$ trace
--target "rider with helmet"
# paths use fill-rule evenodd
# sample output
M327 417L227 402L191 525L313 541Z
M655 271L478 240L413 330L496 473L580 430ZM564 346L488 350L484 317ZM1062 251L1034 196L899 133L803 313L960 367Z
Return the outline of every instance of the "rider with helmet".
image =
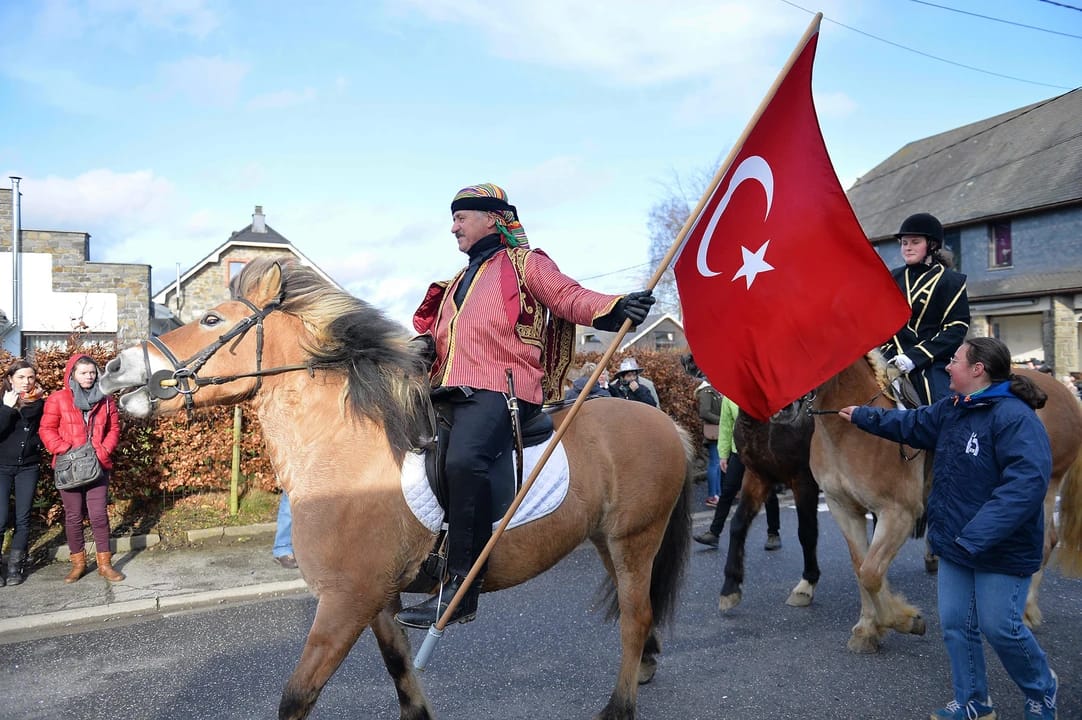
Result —
M917 213L906 218L895 236L899 241L904 265L892 271L892 275L907 299L912 311L909 321L881 348L886 359L909 377L922 404L930 404L950 394L946 365L955 350L961 345L969 329L970 316L965 275L950 269L953 265L953 254L943 248L943 229L939 219L928 213Z

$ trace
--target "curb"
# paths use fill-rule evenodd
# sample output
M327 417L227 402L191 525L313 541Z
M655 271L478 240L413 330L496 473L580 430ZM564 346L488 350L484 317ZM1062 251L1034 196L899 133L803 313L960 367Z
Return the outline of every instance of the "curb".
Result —
M287 594L307 590L307 585L303 579L266 583L226 589L140 599L54 612L35 614L0 620L0 636L13 632L36 630L61 625L73 626L98 621L104 621L123 616L174 612L201 606Z
M182 536L190 543L227 538L237 538L276 532L276 523L258 523L244 526L223 526L185 531ZM161 543L161 536L155 532L150 534L119 537L110 539L110 550L115 554L147 549ZM56 562L70 562L70 550L65 543L50 549L47 554L50 560ZM89 540L85 545L85 551L90 555L96 552L96 544Z

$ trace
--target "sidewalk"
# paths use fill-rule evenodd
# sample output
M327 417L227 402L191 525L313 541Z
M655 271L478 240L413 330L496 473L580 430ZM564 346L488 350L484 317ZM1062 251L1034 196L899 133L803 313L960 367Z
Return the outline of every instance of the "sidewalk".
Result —
M102 623L119 616L161 613L196 606L269 596L305 592L306 586L297 570L286 570L271 558L275 524L267 524L193 531L189 535L190 546L168 548L158 545L158 536L148 535L117 539L112 564L127 576L121 583L109 583L99 576L93 563L88 563L93 569L75 584L64 584L63 579L70 568L66 546L57 551L57 562L33 568L23 585L0 588L0 642L9 641L22 632L50 627ZM88 546L88 559L92 559L93 546Z

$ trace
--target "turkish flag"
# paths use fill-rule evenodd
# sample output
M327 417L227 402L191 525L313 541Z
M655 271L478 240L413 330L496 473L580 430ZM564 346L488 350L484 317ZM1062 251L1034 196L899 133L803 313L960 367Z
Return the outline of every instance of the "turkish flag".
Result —
M805 45L687 233L674 265L686 336L695 360L713 385L752 417L762 420L819 385L894 334L909 319L910 307L864 234L841 187L826 150L814 108L811 91L812 68L818 36L817 30Z

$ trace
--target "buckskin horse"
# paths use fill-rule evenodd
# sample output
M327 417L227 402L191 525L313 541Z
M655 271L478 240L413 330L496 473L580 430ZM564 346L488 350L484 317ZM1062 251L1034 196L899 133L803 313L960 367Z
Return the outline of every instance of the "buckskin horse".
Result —
M434 715L411 665L408 635L392 618L401 607L400 592L411 583L433 546L434 533L419 521L402 494L403 459L431 432L427 369L403 329L367 304L331 286L313 270L295 262L261 259L250 262L233 283L233 298L181 328L124 351L108 363L100 382L110 392L134 387L119 399L122 408L135 417L251 400L261 423L269 457L292 503L294 552L305 580L319 604L299 662L282 692L279 719L306 718L323 688L367 626L371 626L398 696L402 720L424 720ZM509 530L494 547L482 590L489 592L515 586L548 569L588 538L596 547L611 583L609 616L619 618L622 653L615 690L596 719L629 720L635 716L638 684L652 678L660 646L656 628L672 614L689 547L692 446L686 433L655 407L613 399L598 399L583 405L563 436L571 483L565 500L549 515ZM566 417L566 410L552 416L558 427Z
M831 512L846 539L861 596L861 617L852 630L848 646L854 652L876 652L886 631L922 634L926 626L918 610L890 589L885 573L923 513L925 496L924 460L920 453L862 431L829 413L817 414L811 447L811 466ZM1060 515L1063 535L1059 560L1065 572L1076 574L1082 566L1082 408L1066 388L1049 375L1020 369L1048 394L1046 406L1037 412L1049 434L1053 455L1053 471L1045 502L1045 564L1058 540L1053 511L1056 493L1062 493ZM817 389L814 407L833 410L849 405L894 406L882 391L887 385L886 368L877 352L859 359ZM1026 618L1031 625L1040 622L1037 595L1041 575L1035 575L1027 601ZM866 513L875 512L877 521L869 544Z

